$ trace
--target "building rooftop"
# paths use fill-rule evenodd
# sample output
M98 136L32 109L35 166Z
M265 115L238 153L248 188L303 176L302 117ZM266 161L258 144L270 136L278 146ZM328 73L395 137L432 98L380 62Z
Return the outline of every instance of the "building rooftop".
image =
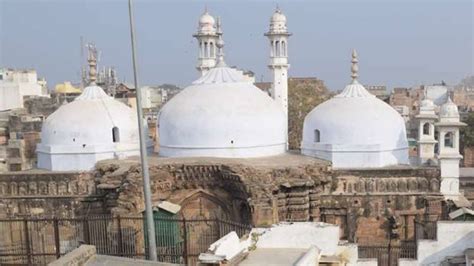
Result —
M203 157L168 158L155 155L149 156L149 161L150 165L187 164L185 165L202 164L214 164L237 165L243 165L258 168L279 168L296 167L304 165L319 165L323 167L330 166L330 162L294 153L286 153L281 155L255 158L225 158ZM130 158L120 160L120 165L129 164L134 164L139 161L139 157L132 157ZM110 163L117 160L105 160L98 163Z

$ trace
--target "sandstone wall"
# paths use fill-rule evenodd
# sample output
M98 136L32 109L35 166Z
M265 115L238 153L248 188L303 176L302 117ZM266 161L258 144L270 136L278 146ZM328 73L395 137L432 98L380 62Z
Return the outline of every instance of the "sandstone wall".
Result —
M0 174L0 217L38 217L42 216L73 217L77 215L85 215L90 213L91 209L98 209L101 213L101 206L100 195L96 194L94 178L90 173L46 172L42 173L26 172L10 172Z

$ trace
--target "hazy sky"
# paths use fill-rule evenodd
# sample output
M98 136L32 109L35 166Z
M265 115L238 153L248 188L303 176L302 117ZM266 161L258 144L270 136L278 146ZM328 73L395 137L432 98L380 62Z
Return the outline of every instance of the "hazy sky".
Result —
M350 81L350 53L353 48L358 49L360 65L360 81L365 84L396 86L409 86L422 83L430 84L444 80L452 85L473 72L474 57L473 0L458 0L348 1L150 1L135 0L135 10L137 33L140 84L172 83L184 86L196 79L197 45L192 35L197 29L198 19L207 4L210 14L221 16L224 32L226 63L256 72L258 80L271 78L267 67L269 51L267 38L262 35L268 28L269 21L277 2L288 19L288 26L293 35L289 40L290 76L314 76L324 80L331 89L340 89ZM50 87L65 80L78 81L80 65L80 35L87 41L93 41L102 53L100 65L116 65L120 79L132 80L127 0L64 0L60 1L0 0L0 67L34 68L47 79Z

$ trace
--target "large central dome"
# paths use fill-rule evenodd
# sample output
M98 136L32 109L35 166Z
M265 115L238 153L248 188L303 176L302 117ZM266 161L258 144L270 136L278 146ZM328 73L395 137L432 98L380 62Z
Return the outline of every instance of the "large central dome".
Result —
M402 164L408 164L408 145L406 135L405 122L398 112L389 105L368 92L357 80L357 59L354 51L353 58L353 82L347 86L340 94L314 108L305 118L303 130L303 138L301 146L303 154L331 161L335 168L371 168Z
M218 65L170 100L161 110L158 118L160 155L167 157L254 157L275 155L284 153L286 149L285 118L284 112L273 99L249 82L245 81L243 75L234 69L226 66L221 59Z

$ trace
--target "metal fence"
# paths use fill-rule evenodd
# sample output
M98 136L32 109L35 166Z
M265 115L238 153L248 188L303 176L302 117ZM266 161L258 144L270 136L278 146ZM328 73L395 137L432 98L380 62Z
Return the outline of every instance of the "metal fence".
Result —
M437 238L437 222L435 221L421 221L415 220L415 239L418 240L423 239L432 240L436 240Z
M359 258L376 258L379 266L391 266L398 265L398 260L401 258L416 259L417 253L417 247L415 242L411 241L409 242L404 242L396 245L362 246L358 246L358 254Z
M391 245L377 245L369 246L359 245L358 252L359 258L376 258L379 266L387 266L398 265L398 261L400 258L415 259L417 258L417 241L422 239L437 240L437 225L436 221L422 221L414 220L415 234L413 241L400 241L399 243Z
M88 244L95 245L98 254L136 258L146 258L147 250L146 240L147 234L143 217L122 217L98 216L96 217L72 218L15 219L0 220L0 265L11 264L45 265L74 249L81 244ZM209 245L231 231L236 231L238 235L242 236L250 231L252 226L221 219L177 219L155 218L156 238L158 246L157 251L160 261L195 265L200 253L206 251Z

